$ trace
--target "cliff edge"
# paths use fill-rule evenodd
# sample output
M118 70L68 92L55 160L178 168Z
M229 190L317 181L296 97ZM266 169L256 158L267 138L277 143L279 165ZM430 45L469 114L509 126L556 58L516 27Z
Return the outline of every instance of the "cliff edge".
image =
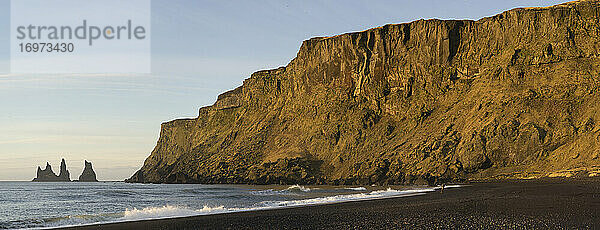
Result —
M304 41L296 57L286 67L256 72L238 88L220 95L214 105L201 108L197 118L176 120L162 124L158 143L142 167L126 182L161 183L242 183L265 184L375 184L434 183L442 181L481 179L593 176L600 174L600 1L589 0L572 2L544 8L519 8L476 21L466 20L421 20L404 24L387 25L369 30L330 37L314 38Z

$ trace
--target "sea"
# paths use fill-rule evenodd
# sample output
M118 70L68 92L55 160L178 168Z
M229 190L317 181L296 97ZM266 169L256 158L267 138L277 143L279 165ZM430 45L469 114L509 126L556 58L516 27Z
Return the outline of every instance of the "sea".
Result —
M133 184L118 182L77 183L73 182L0 182L0 229L43 229L94 224L192 216L290 207L386 198L421 195L438 190L441 187L409 186L302 186L298 185L284 186L222 185L180 184ZM459 186L455 185L446 188Z

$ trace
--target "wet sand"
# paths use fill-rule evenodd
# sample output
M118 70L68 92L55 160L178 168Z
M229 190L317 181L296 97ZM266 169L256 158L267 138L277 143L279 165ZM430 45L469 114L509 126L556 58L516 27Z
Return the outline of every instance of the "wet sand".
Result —
M579 229L600 229L600 179L515 181L471 183L461 188L446 188L442 194L438 191L416 196L352 202L281 209L222 214L158 220L151 220L78 227L74 229L441 229L554 229L558 228Z

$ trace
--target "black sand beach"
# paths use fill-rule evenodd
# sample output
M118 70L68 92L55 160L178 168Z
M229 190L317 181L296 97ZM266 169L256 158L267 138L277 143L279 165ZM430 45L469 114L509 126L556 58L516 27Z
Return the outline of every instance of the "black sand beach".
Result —
M460 188L448 188L442 194L438 191L418 196L343 203L315 206L212 215L170 219L142 221L80 227L73 229L441 229L600 229L600 179L584 179L582 180L544 180L472 183Z

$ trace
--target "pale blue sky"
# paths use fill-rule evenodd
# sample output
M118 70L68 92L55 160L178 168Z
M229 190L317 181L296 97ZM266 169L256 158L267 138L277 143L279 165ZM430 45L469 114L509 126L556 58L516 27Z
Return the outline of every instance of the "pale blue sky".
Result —
M524 0L520 1L474 0L362 1L283 1L279 0L259 1L204 1L152 0L152 74L148 76L134 75L115 76L87 75L1 75L8 72L8 54L9 0L0 0L0 180L31 180L35 175L36 167L49 161L56 170L61 158L66 158L73 179L81 173L84 159L92 161L101 180L124 180L140 167L155 145L162 122L178 118L197 116L198 108L213 103L219 93L237 87L254 71L286 65L295 55L302 41L315 36L326 36L366 29L391 23L402 23L424 18L457 19L477 19L517 7L554 5L565 1Z

